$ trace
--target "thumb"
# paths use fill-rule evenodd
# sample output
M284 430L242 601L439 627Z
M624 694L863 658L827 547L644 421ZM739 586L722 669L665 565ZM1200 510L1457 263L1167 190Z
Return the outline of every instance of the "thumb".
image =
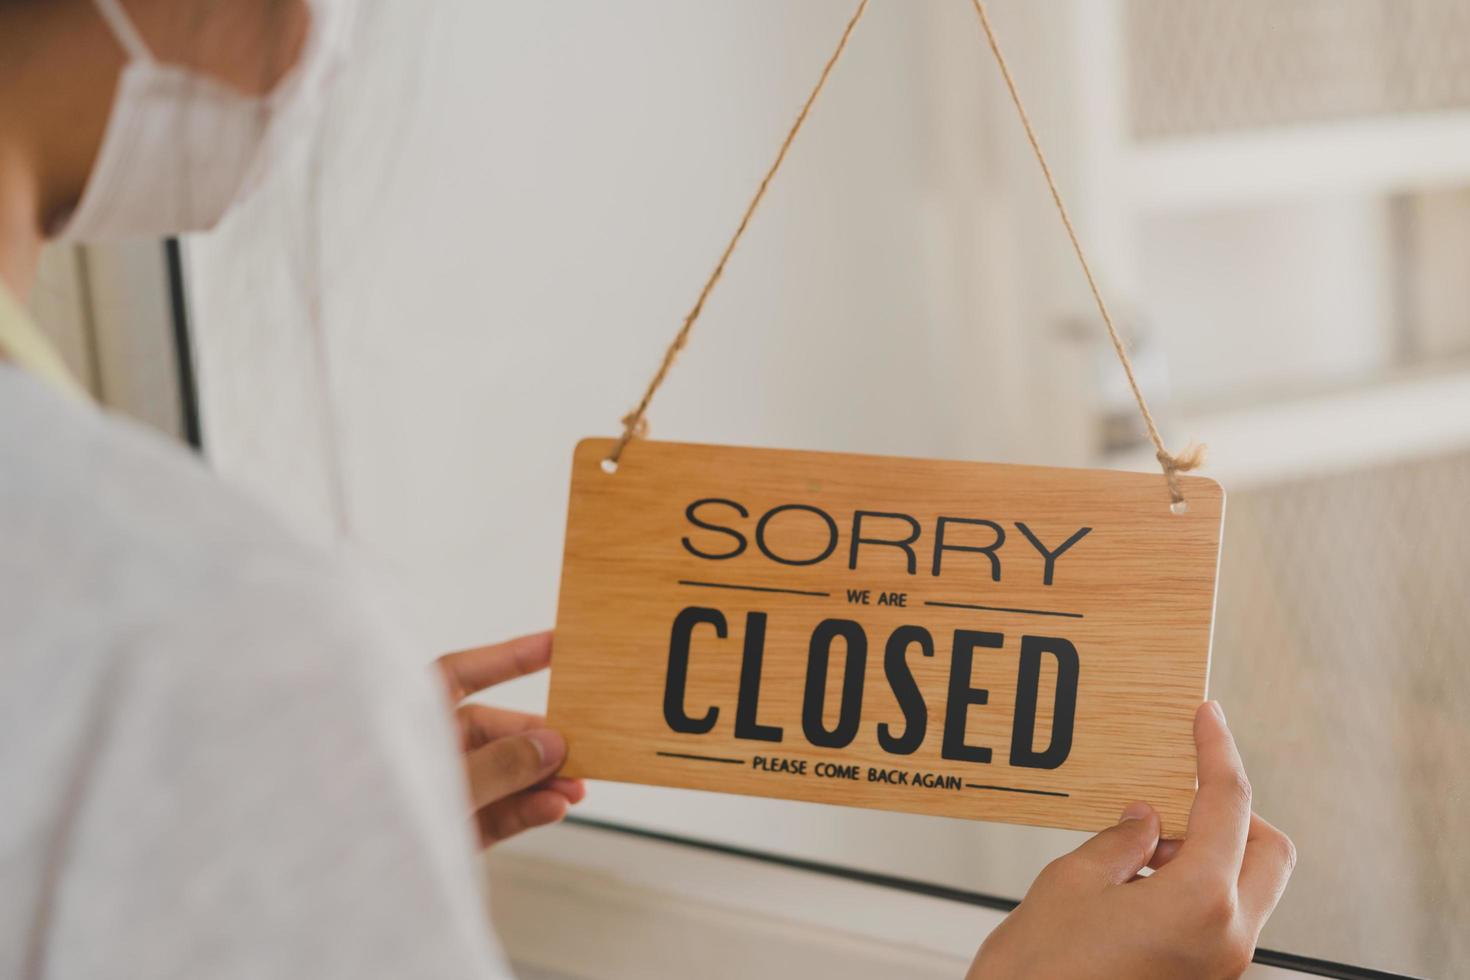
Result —
M1120 884L1131 880L1150 860L1159 842L1160 822L1157 813L1145 803L1132 803L1124 810L1119 823L1097 834L1074 852L1080 863L1092 869L1107 884Z

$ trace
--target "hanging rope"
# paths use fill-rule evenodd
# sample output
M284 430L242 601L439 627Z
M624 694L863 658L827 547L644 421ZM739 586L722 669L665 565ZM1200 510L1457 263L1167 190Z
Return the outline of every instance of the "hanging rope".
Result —
M707 299L724 272L725 267L811 110L826 84L833 69L843 53L854 30L866 11L870 0L860 0L846 25L835 49L828 59L817 81L744 213L738 226L675 337L665 352L659 367L635 409L622 419L623 432L606 462L614 469L631 439L644 435L647 428L646 413L655 394L664 381L677 356L686 344L691 331L702 312Z
M1200 467L1204 458L1204 447L1191 444L1177 456L1168 452L1137 381L1133 365L1100 290L1008 66L982 0L971 0L1066 232L1128 382L1168 485L1169 495L1177 511L1185 505L1179 474ZM614 470L630 441L647 433L647 410L684 346L708 299L794 141L867 8L870 0L860 0L818 79L744 213L739 224L671 344L636 408L622 419L623 431L604 465Z
M1177 456L1167 450L1138 382L1129 356L1095 278L1014 80L988 16L983 0L971 0L1021 123L1046 182L1055 206L1120 363L1167 481L1172 503L1177 505L1185 502L1178 474L1198 468L1204 462L1204 447L1192 443Z

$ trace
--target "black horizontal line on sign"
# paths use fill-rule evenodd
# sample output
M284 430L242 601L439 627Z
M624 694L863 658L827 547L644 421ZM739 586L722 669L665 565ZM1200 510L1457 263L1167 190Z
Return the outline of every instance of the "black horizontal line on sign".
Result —
M830 596L830 592L800 590L784 588L756 586L739 584L719 583L685 580L679 580L678 584L689 586L738 590L826 597Z
M951 608L957 608L1022 614L1071 618L1084 618L1084 614L1065 612L1003 607L966 603L926 600L924 605Z
M1016 793L1067 798L1071 794L1064 792L1038 790L994 785L965 783L965 787L973 789Z
M661 751L657 751L656 755L664 757L729 764L744 764L746 760L738 758L729 758Z

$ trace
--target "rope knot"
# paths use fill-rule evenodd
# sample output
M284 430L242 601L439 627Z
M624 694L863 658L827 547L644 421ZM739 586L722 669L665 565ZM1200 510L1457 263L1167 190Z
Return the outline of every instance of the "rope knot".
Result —
M1156 453L1156 458L1163 470L1167 480L1172 503L1176 504L1184 502L1184 498L1178 475L1198 469L1205 461L1206 449L1204 445L1191 442L1181 453L1175 455L1160 447Z
M625 430L629 433L631 438L645 438L649 430L649 423L647 417L640 410L635 410L628 413L620 420Z
M604 464L611 464L614 470L619 462L624 451L633 439L646 437L649 427L646 412L646 398L644 402L624 416L621 420L623 431Z

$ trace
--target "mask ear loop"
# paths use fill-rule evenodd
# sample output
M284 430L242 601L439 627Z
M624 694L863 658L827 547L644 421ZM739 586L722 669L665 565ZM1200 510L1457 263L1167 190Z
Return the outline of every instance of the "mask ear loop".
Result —
M119 0L93 0L94 5L122 48L129 56L131 60L149 62L154 60L151 51Z

